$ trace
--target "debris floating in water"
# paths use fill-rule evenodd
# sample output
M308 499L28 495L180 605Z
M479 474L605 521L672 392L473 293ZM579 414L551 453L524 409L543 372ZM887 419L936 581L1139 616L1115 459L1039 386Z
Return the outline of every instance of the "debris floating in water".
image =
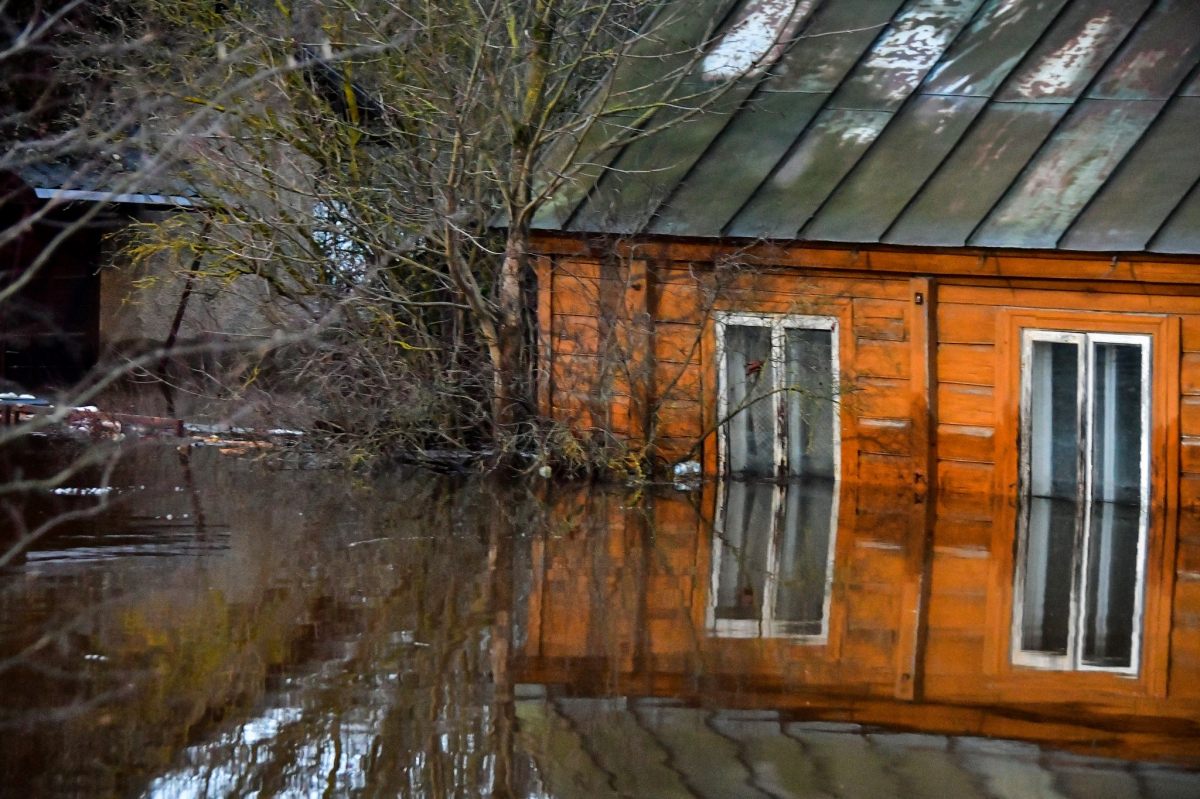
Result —
M101 496L106 495L112 491L112 487L60 487L52 490L52 493L59 495L76 496Z

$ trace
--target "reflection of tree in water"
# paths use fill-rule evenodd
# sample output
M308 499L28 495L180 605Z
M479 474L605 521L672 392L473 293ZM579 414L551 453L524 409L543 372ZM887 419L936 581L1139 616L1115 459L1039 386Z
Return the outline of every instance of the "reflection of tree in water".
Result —
M0 724L22 732L0 763L0 795L89 795L226 796L250 793L346 793L369 786L397 795L482 795L513 755L497 753L498 740L512 747L512 711L496 704L511 692L493 646L514 622L496 609L513 601L497 588L512 578L506 547L510 522L534 506L520 498L507 501L481 485L453 489L442 481L381 479L361 487L326 473L269 472L226 459L215 465L202 459L192 466L209 524L232 529L225 551L72 563L58 575L0 577L0 605L5 611L3 660L20 641L61 630L60 639L23 664L4 663L7 698L0 703ZM156 512L155 503L178 502L191 509L194 496L173 486L184 482L165 468L166 479L140 512ZM55 673L55 691L44 690Z

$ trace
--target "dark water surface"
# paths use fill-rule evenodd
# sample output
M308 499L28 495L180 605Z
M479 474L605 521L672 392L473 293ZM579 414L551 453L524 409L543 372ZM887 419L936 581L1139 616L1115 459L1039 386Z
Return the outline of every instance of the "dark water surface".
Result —
M1200 745L1186 716L1145 720L1073 707L990 706L964 701L897 701L893 696L897 633L890 625L886 574L871 582L843 575L827 551L888 554L884 522L817 486L794 492L729 491L720 498L726 523L714 539L711 524L716 489L627 491L539 486L534 492L484 482L411 475L364 479L338 472L282 469L197 448L189 459L168 447L140 451L113 474L112 508L48 537L0 573L0 796L228 796L805 797L1082 797L1200 797ZM57 510L85 507L96 495L56 494ZM847 517L872 534L856 539Z

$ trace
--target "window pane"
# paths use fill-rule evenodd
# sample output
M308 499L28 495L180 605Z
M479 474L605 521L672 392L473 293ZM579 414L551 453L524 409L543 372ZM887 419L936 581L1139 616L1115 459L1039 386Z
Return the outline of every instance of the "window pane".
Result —
M1120 667L1131 666L1140 528L1143 430L1142 413L1143 392L1142 371L1143 347L1133 344L1094 342L1092 417L1092 506L1086 557L1086 611L1082 660L1089 665Z
M1075 499L1078 495L1078 464L1080 436L1078 402L1079 368L1079 346L1071 343L1033 341L1032 346L1032 361L1030 365L1030 426L1029 455L1031 492L1033 496Z
M774 614L775 620L783 623L781 631L793 635L818 635L822 632L830 544L834 523L832 513L838 485L832 480L816 479L789 483L785 488L784 525L780 539Z
M723 532L720 541L721 550L715 614L716 619L743 619L760 620L766 578L768 550L773 530L772 503L775 486L771 484L734 481L726 484Z
M833 393L832 330L787 329L786 334L786 372L788 441L787 445L788 473L794 476L815 476L835 478L834 436L835 406Z
M1138 505L1110 502L1095 502L1092 508L1087 559L1086 617L1082 658L1089 665L1111 667L1127 667L1131 665L1132 640L1137 582L1137 561L1140 526L1140 509Z
M729 469L735 475L775 476L775 405L773 391L773 371L771 357L771 330L765 327L732 325L725 328L727 404L726 414L730 417L727 430Z
M1078 520L1078 503L1072 500L1033 497L1028 499L1029 524L1025 546L1025 562L1021 638L1021 648L1026 651L1062 655L1067 655L1070 636L1070 614L1072 585L1074 581L1074 553Z
M1131 344L1095 343L1093 374L1093 430L1093 499L1107 502L1140 503L1142 431L1142 346Z

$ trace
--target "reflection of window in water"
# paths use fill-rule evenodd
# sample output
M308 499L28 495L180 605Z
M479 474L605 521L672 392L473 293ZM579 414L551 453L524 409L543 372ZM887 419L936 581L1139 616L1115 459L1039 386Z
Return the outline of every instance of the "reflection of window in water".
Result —
M834 318L728 314L719 318L721 401L723 471L734 479L722 484L713 549L713 572L708 627L715 636L786 636L826 640L833 546L836 529L840 451L840 431L837 392L837 322ZM780 483L761 481L779 477Z
M809 637L822 639L826 636L833 547L836 528L838 483L827 478L807 478L780 484L763 482L731 481L722 485L720 514L713 548L713 586L709 612L709 629L718 636L755 637Z
M1099 669L1137 673L1141 634L1149 485L1150 338L1146 336L1025 331L1022 358L1022 424L1021 433L1022 513L1020 518L1018 564L1014 595L1013 660L1016 664L1055 669Z

